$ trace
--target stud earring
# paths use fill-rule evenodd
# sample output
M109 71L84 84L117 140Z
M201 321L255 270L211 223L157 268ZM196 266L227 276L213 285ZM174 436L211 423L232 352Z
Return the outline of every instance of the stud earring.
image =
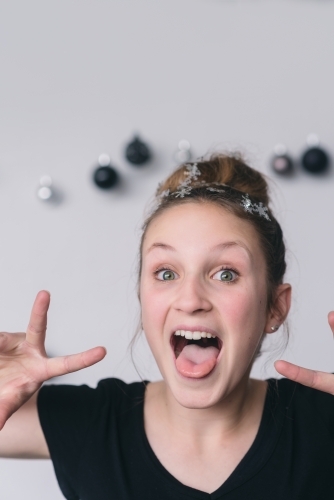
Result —
M275 173L282 175L291 175L293 172L293 160L291 156L287 152L287 148L282 144L277 144L274 148L274 155L271 161L271 166Z
M275 325L271 327L271 330L272 332L277 331L280 325Z

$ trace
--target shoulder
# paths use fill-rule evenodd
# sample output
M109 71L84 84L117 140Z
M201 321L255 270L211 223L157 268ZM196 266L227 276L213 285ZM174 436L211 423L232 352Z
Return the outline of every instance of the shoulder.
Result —
M283 394L292 396L293 397L296 395L297 398L304 398L311 399L314 401L320 401L326 404L334 405L334 398L332 395L322 391L317 390L293 381L287 378L275 379L267 379L268 385L268 390L283 395Z
M141 382L136 382L128 384L118 378L110 378L99 381L96 387L92 388L87 385L44 385L39 393L37 403L38 413L41 425L49 445L60 440L62 435L71 436L72 441L79 447L83 437L94 424L98 422L98 428L102 431L110 426L112 422L122 421L127 418L136 418L140 413L144 399L145 383Z
M288 379L283 378L281 379L268 379L268 396L274 404L288 411L293 417L321 420L333 426L334 422L334 397L329 394L303 385Z
M92 390L96 392L96 397L101 399L106 402L122 407L127 406L131 406L143 401L148 381L143 381L127 383L117 378L107 378L98 382L96 389Z
M99 407L112 404L114 406L125 404L138 398L143 398L147 381L139 382L127 383L117 378L107 378L99 381L95 388L85 385L60 385L52 384L43 386L39 393L38 400L38 405L40 413L44 408L48 411L60 411L72 409L75 413L84 410L89 412Z

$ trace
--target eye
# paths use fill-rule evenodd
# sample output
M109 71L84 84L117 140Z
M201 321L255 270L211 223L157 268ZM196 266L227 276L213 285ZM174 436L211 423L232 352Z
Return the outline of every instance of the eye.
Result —
M170 281L176 279L177 276L175 272L168 269L162 269L155 272L157 279L163 281Z
M213 275L213 279L220 280L220 281L229 283L235 281L238 277L238 276L237 272L231 269L222 269Z

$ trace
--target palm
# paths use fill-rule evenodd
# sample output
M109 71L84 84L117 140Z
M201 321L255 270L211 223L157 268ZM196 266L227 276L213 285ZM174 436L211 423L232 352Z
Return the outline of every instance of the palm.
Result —
M275 367L278 372L284 376L299 383L324 392L334 395L334 375L319 371L307 369L285 361L280 360L275 362ZM328 314L328 321L334 336L334 310Z
M47 313L50 301L50 295L42 290L37 296L33 307L27 332L14 334L0 333L0 430L8 418L39 389L43 382L55 376L59 376L85 368L103 359L106 353L105 349L100 346L78 354L53 358L47 358L44 345L47 322Z

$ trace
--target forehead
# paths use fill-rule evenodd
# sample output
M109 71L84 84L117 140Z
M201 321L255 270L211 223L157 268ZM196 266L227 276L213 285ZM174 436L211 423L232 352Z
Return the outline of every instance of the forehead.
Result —
M247 252L250 257L262 254L258 235L254 227L248 221L241 219L224 208L213 203L203 202L186 202L186 203L169 208L152 220L146 232L143 244L143 258L157 248L166 249L169 245L181 253L190 250L206 251L214 247L228 243L235 243L234 247Z

